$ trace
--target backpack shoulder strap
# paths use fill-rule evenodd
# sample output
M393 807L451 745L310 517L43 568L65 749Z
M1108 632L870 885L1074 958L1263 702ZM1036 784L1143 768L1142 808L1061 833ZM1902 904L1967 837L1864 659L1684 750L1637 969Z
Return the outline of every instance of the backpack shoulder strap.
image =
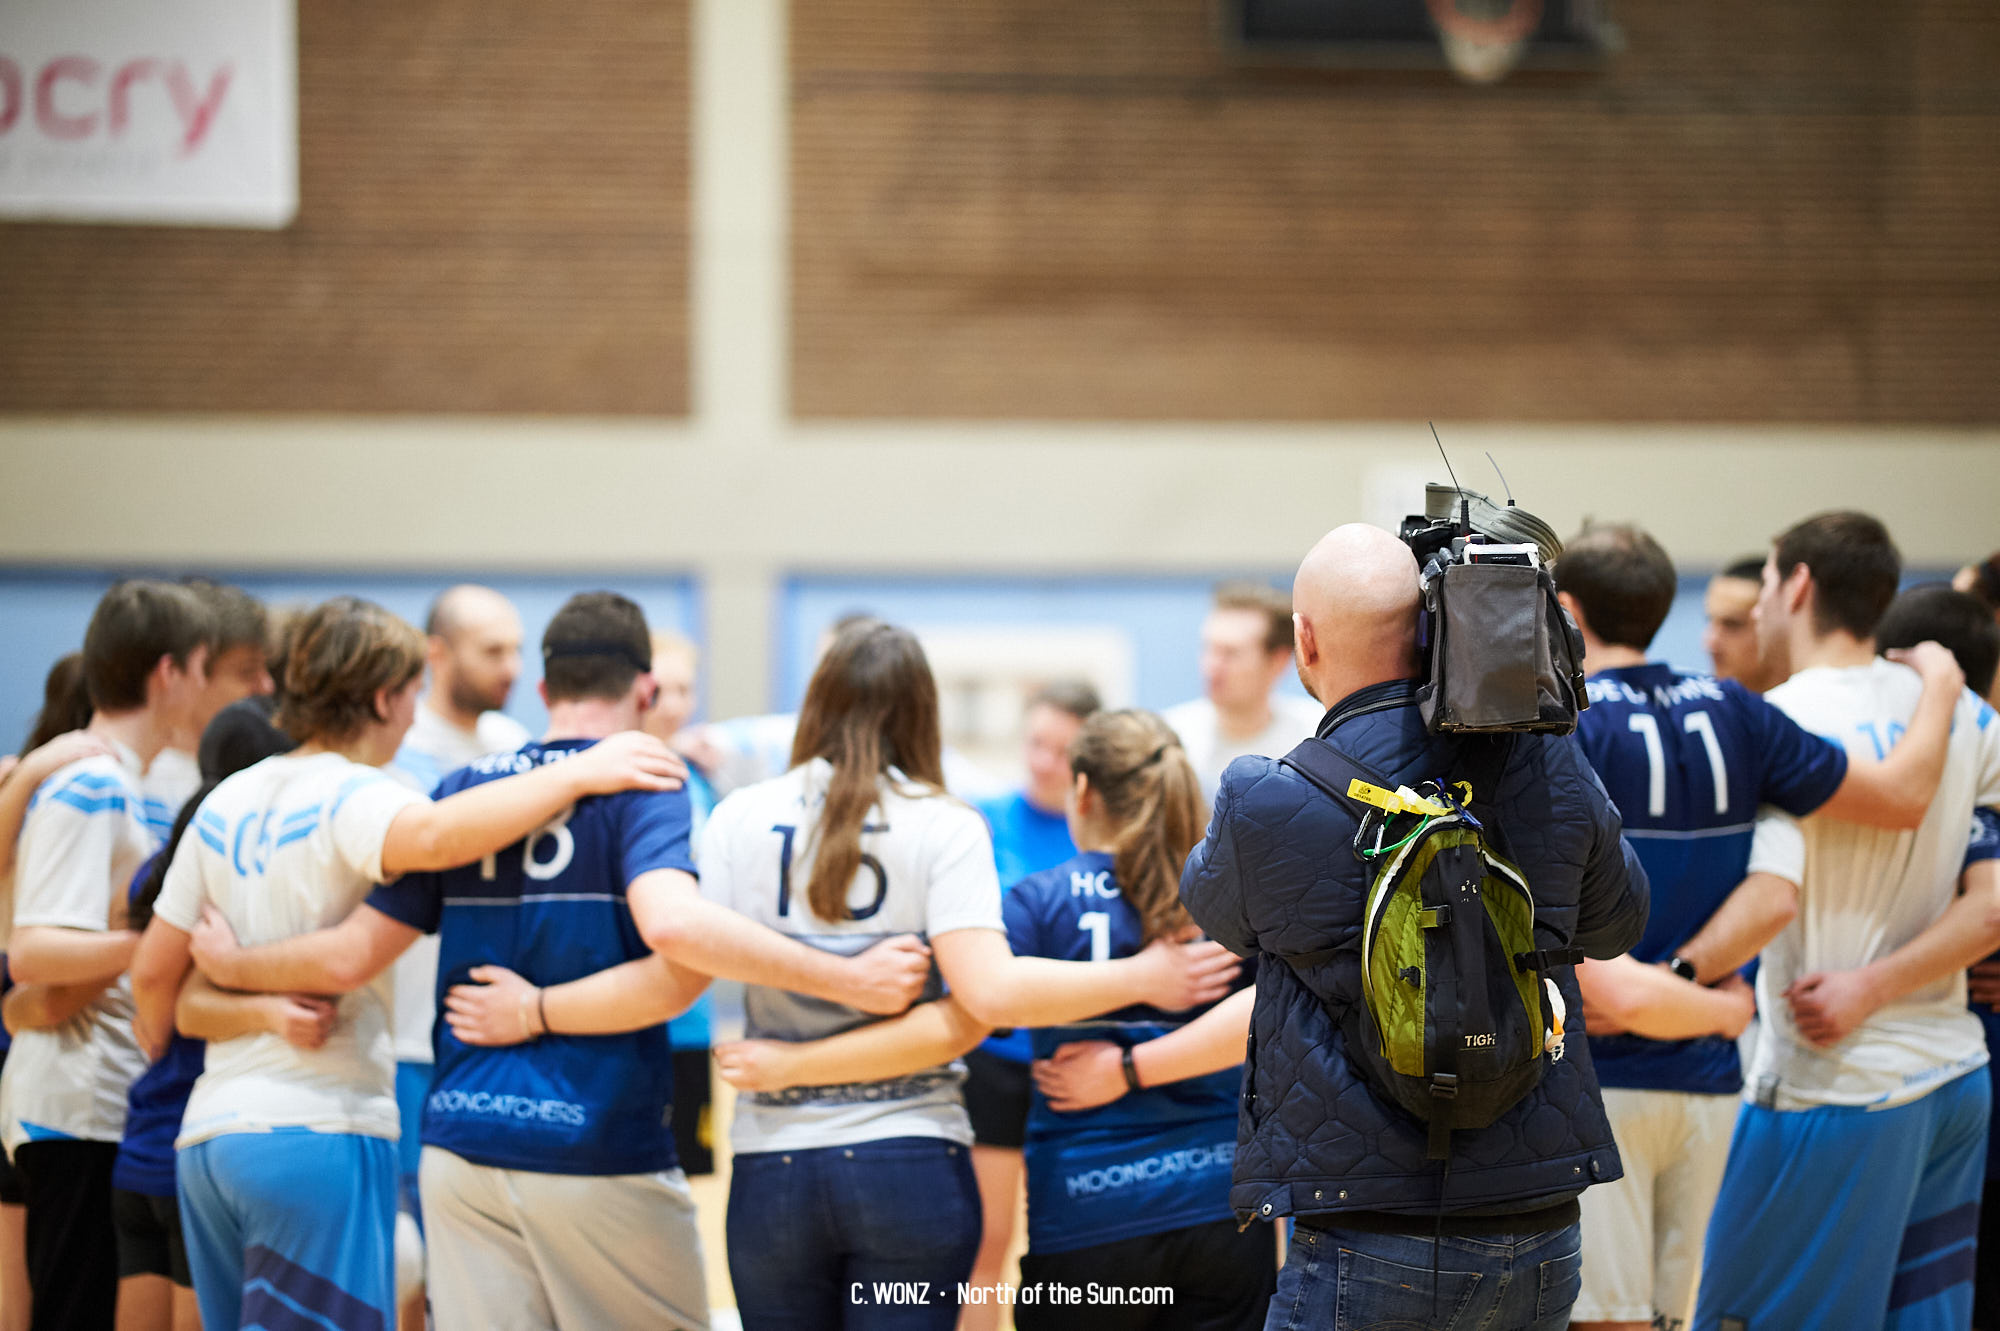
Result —
M1350 793L1351 784L1357 780L1392 791L1395 785L1343 753L1328 741L1317 737L1308 737L1278 761L1294 770L1335 801L1350 806L1371 807Z
M1342 753L1329 742L1317 737L1307 737L1279 761L1297 772L1336 803L1352 808L1364 815L1373 807L1350 793L1350 785L1357 780L1386 789L1395 788L1382 777ZM1331 960L1341 949L1331 948L1283 957L1297 972Z

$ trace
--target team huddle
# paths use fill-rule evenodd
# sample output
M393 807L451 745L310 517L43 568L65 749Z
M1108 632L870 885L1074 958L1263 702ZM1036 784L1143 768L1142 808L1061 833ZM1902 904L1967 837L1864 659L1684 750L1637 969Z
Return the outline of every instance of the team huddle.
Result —
M1288 1051L1259 1001L1298 981L1261 941L1275 926L1217 885L1254 869L1230 819L1257 764L1403 701L1393 688L1338 689L1299 574L1297 648L1309 709L1273 692L1295 655L1294 598L1225 587L1203 632L1205 699L1165 713L1101 708L1087 684L1053 680L1028 702L1026 789L975 793L941 736L937 685L913 633L857 615L829 634L797 715L689 728L691 652L610 591L572 596L539 642L549 729L535 740L500 714L520 629L494 593L455 587L421 631L370 602L341 596L274 624L244 592L204 582L123 581L105 594L0 793L0 867L13 873L0 1131L9 1155L0 1250L0 1328L708 1328L689 1103L706 1098L705 988L716 978L744 984L744 1038L715 1048L712 1065L737 1091L725 1240L735 1301L745 1328L997 1327L1004 1306L1021 1328L1316 1326L1318 1246L1352 1227L1420 1238L1505 1232L1508 1217L1584 1233L1538 1308L1492 1326L2000 1327L2000 1282L1980 1269L1991 1102L1987 1049L2000 970L2000 726L1992 723L2000 568L1905 592L1889 533L1859 513L1802 522L1710 586L1711 675L1680 672L1646 656L1677 592L1672 561L1637 528L1593 525L1563 548L1554 579L1584 642L1589 702L1574 739L1548 740L1612 829L1603 874L1631 886L1575 968L1565 1084L1598 1098L1616 1149L1578 1156L1577 1182L1448 1218L1355 1185L1266 1187L1273 1133L1323 1146L1365 1091L1355 1082L1317 1126L1270 1070ZM1024 1184L1028 1226L1018 1288L1001 1274ZM1430 1323L1453 1325L1428 1248ZM1378 576L1416 585L1387 544ZM1294 1217L1283 1275L1274 1219Z

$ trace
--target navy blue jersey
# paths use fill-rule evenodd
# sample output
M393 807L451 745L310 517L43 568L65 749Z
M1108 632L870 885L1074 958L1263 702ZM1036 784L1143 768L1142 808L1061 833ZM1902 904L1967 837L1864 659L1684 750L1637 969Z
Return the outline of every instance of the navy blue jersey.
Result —
M368 904L405 923L440 935L437 999L481 964L502 964L540 987L570 981L648 954L625 899L628 886L646 872L672 868L692 873L689 797L676 793L628 792L584 799L534 833L479 863L440 873L411 875L372 892ZM549 1036L503 1049L465 1045L438 1019L434 1029L435 1073L422 1119L422 1140L478 1164L556 1174L604 1175L654 1172L676 1166L671 1124L671 1052L665 1025L611 1036ZM590 745L589 739L528 744L516 752L492 755L443 778L437 798L569 756Z
M1975 864L2000 858L2000 813L1984 807L1975 809L1964 867L1969 870ZM1979 1003L1968 1003L1982 1023L1991 1060L1987 1068L1996 1090L2000 1092L2000 1013L1993 1008ZM1986 1178L2000 1177L2000 1115L1995 1115L1990 1126ZM2000 960L2000 953L1994 953L1987 961Z
M1624 831L1648 874L1653 891L1647 928L1631 955L1647 963L1666 961L1701 928L1746 875L1758 806L1768 803L1803 817L1832 797L1847 773L1847 757L1842 747L1806 731L1777 708L1733 682L1649 664L1602 671L1588 680L1589 707L1580 717L1578 738L1624 819ZM1601 1085L1732 1094L1742 1087L1735 1043L1718 1037L1669 1042L1617 1035L1590 1040Z
M1974 819L1971 829L1963 868L1969 868L1978 863L2000 858L2000 812L1984 807L1974 809Z
M206 1042L174 1032L164 1055L150 1066L129 1089L126 1121L111 1180L115 1188L154 1197L171 1198L176 1196L175 1144L192 1087L204 1068ZM164 849L145 862L135 873L128 888L128 897L135 900Z
M1227 1218L1241 1074L1233 1069L1125 1095L1111 1104L1079 1113L1057 1113L1038 1090L1033 1094L1024 1149L1029 1201L1029 1250L1038 1253L1062 1252ZM1100 961L1133 955L1143 948L1140 916L1118 891L1110 854L1086 853L1023 880L1007 893L1002 906L1013 953L1077 961ZM1200 1010L1172 1014L1137 1006L1094 1019L1032 1031L1033 1055L1047 1058L1061 1043L1104 1039L1128 1047L1165 1034L1198 1015Z

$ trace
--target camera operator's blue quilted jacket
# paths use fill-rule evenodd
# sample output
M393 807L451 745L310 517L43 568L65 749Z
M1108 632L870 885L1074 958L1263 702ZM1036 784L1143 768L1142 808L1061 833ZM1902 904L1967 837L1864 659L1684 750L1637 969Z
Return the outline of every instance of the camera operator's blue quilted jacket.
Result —
M1361 1002L1360 935L1367 872L1350 849L1359 818L1273 758L1245 757L1224 774L1208 836L1192 853L1182 877L1180 898L1207 934L1255 963L1256 992L1230 1200L1241 1219L1349 1211L1431 1214L1438 1210L1442 1164L1426 1160L1425 1126L1374 1091L1343 1053L1344 1038L1329 1011ZM1535 895L1537 943L1546 949L1577 945L1593 958L1616 957L1638 941L1647 918L1648 882L1621 835L1619 816L1573 737L1516 735L1494 790L1475 790L1472 807L1523 871ZM1572 967L1555 971L1569 1014L1565 1057L1549 1064L1539 1085L1487 1129L1454 1132L1444 1210L1498 1213L1539 1209L1623 1174L1579 1021L1582 1007ZM1426 733L1408 680L1361 689L1330 711L1319 732L1349 757L1392 781L1413 785L1451 772L1461 741ZM1281 958L1329 950L1338 954L1300 974Z

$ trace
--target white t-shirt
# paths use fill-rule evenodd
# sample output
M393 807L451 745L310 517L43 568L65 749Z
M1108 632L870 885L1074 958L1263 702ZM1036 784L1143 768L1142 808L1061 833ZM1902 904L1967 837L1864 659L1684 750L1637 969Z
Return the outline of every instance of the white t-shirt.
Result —
M184 750L169 747L159 752L146 770L142 782L145 818L158 841L165 842L182 808L200 787L201 779L197 758Z
M850 956L891 935L915 933L930 937L967 927L1004 930L999 887L987 825L974 809L949 796L917 796L899 782L882 781L879 803L868 818L861 845L867 856L847 898L860 917L830 923L813 915L807 898L816 828L832 767L818 758L772 780L743 788L716 805L704 832L701 885L704 896L811 946ZM731 1143L738 1153L817 1148L900 1137L937 1137L970 1145L971 1131L961 1095L964 1066L956 1062L890 1081L743 1094L737 1100ZM766 986L749 985L745 994L746 1033L751 1037L808 1042L881 1019L852 1008Z
M1799 914L1764 951L1756 988L1765 1031L1746 1077L1745 1098L1760 1097L1782 1111L1829 1105L1891 1106L1908 1102L1988 1061L1982 1025L1967 1009L1965 976L1957 972L1878 1010L1855 1032L1831 1049L1814 1048L1799 1036L1782 992L1795 980L1815 972L1853 969L1871 963L1910 942L1944 912L1956 894L1973 807L2000 803L2000 728L1992 708L1967 691L1956 708L1943 781L1919 829L1893 833L1818 814L1800 821L1768 808L1759 817L1749 869L1778 875L1800 886ZM1808 668L1765 696L1804 727L1846 747L1852 758L1876 760L1901 736L1923 690L1914 670L1879 659L1866 666Z
M113 741L116 757L89 757L61 768L33 794L18 842L13 927L48 926L95 932L108 931L111 906L157 843L144 818L140 762L135 752ZM148 1065L131 1027L134 1013L129 978L124 975L65 1024L51 1029L24 1031L15 1037L0 1084L0 1133L9 1154L25 1140L64 1138L116 1142L122 1137L128 1089Z
M430 708L427 698L419 702L413 724L387 771L411 789L428 796L444 776L491 754L517 750L532 738L521 724L498 710L483 713L472 731L461 729ZM394 1042L397 1062L425 1064L433 1063L433 1030L438 1010L435 990L440 944L437 934L420 936L392 965Z
M1224 737L1215 705L1204 697L1167 708L1161 715L1178 736L1208 798L1213 801L1224 771L1235 758L1252 755L1281 758L1300 742L1315 733L1325 710L1311 699L1275 694L1269 698L1272 714L1270 724L1258 734L1242 739Z
M325 752L268 758L227 779L206 799L176 853L154 911L161 920L192 931L206 901L218 907L246 947L279 940L338 924L383 880L381 852L389 825L406 807L427 802L382 771ZM177 1145L183 1147L219 1135L287 1127L392 1138L398 1135L387 975L339 999L335 1028L320 1050L303 1051L265 1032L207 1045L205 1068L190 1095Z

